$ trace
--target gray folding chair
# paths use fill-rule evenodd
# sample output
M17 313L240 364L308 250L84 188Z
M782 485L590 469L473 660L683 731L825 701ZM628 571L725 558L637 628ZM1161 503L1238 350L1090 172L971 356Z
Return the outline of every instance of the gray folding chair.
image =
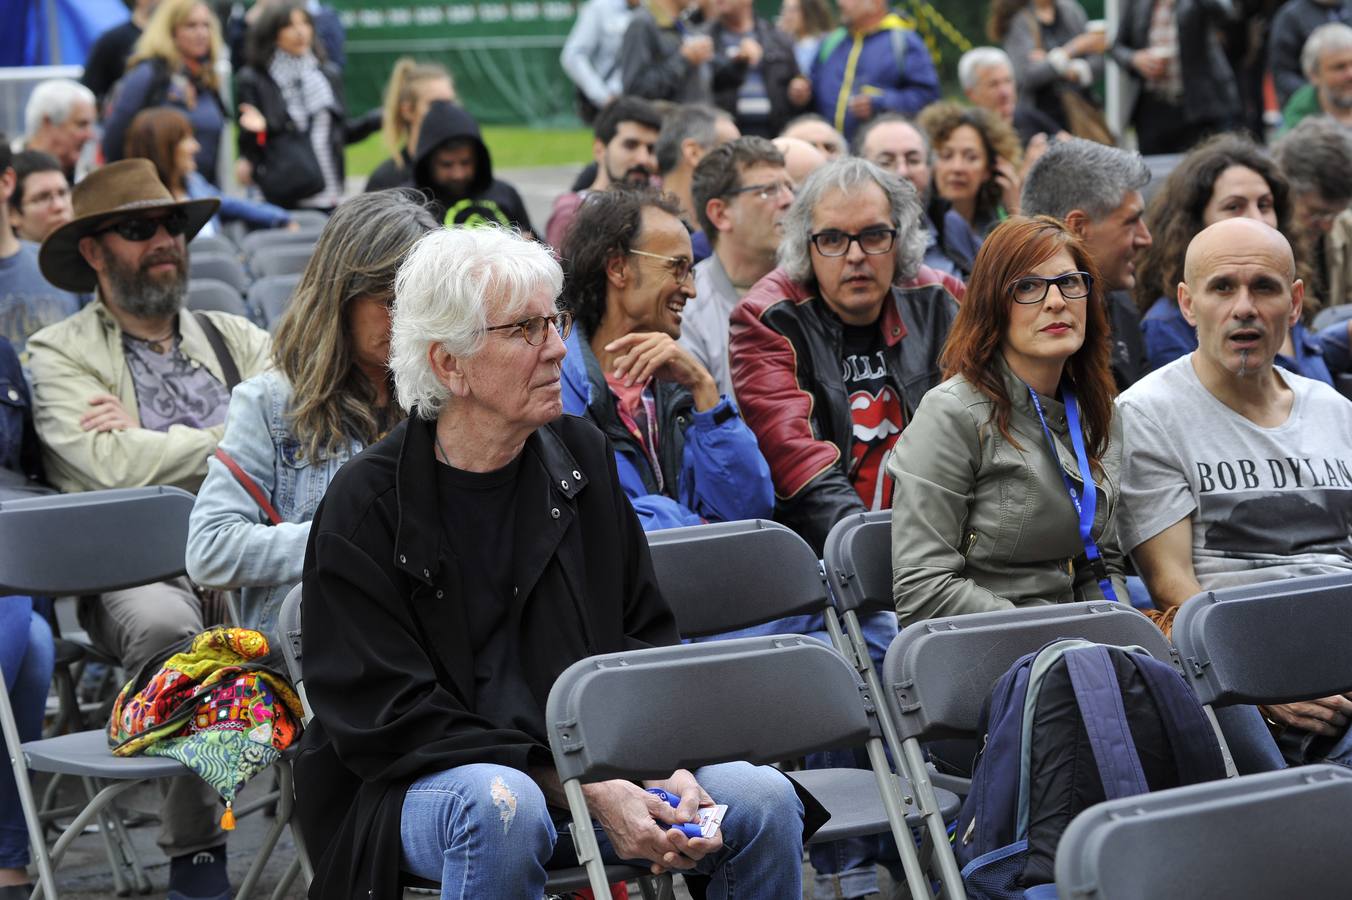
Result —
M279 614L278 633L282 635L282 652L288 674L302 701L305 713L304 722L308 725L313 714L305 692L302 663L303 649L301 623L302 585L297 585L288 592ZM273 900L282 900L297 875L302 873L307 890L313 878L313 868L299 828L293 827L292 833L298 855L273 891ZM546 887L549 892L562 893L586 886L588 876L585 868L579 866L550 872ZM622 865L606 866L605 875L609 883L639 879L645 898L657 896L649 882L650 876L646 868ZM404 897L440 896L440 885L405 874ZM289 776L291 763L289 753L285 760ZM289 789L294 782L288 778Z
M1341 304L1333 306L1326 307L1318 312L1315 316L1311 327L1317 331L1332 325L1352 319L1352 304Z
M977 738L981 706L999 677L1020 657L1060 638L1080 638L1108 645L1140 646L1156 658L1174 665L1167 641L1149 619L1128 605L1110 602L1050 605L931 619L904 627L889 647L883 669L884 696L902 744L891 749L917 792L931 838L936 846L944 897L961 899L965 893L940 806L931 794L935 790L922 753L921 742L947 738Z
M298 274L268 276L257 279L249 289L248 302L251 307L259 311L263 321L269 329L275 329L276 324L289 305L302 276Z
M822 614L833 643L851 664L857 666L831 606L816 554L802 538L784 526L763 519L665 529L647 534L658 583L684 638L697 638L720 634L791 616ZM890 830L897 845L908 883L917 895L931 896L910 829L922 822L906 778L892 774L876 718L876 697L866 683L859 688L873 730L863 742L872 769L812 769L787 773L815 796L831 813L832 819L813 836L813 844ZM944 790L938 794L950 815L958 808L958 797Z
M245 258L250 258L264 248L279 246L313 246L318 238L320 230L316 228L303 228L296 231L284 229L263 229L250 232L241 240L240 248Z
M1241 704L1276 704L1314 699L1352 690L1352 654L1348 653L1347 640L1352 633L1352 573L1287 579L1205 592L1187 600L1174 619L1172 636L1185 676L1206 708ZM1218 727L1228 765L1231 754Z
M163 486L99 491L0 502L0 593L50 596L87 595L153 583L183 575L188 519L195 498L181 489ZM121 869L128 868L136 888L143 893L151 889L117 813L107 809L117 797L144 781L193 774L176 760L150 756L114 757L108 748L105 730L91 730L20 744L6 689L0 684L0 722L10 754L39 877L36 888L49 900L57 900L57 887L53 873L69 845L93 819L99 818L118 894L129 890ZM29 781L29 771L84 778L90 800L49 850ZM95 781L113 782L95 792ZM254 862L260 869L266 858L261 855Z
M249 309L240 293L228 283L211 278L192 278L189 282L186 295L186 305L189 310L219 311L247 318L251 318Z
M1352 832L1352 771L1339 766L1316 765L1191 785L1097 804L1075 816L1061 838L1055 862L1056 889L1061 900L1153 900L1164 897L1214 897L1229 900L1266 900L1278 897L1346 897L1350 891L1346 860L1348 834Z
M664 779L674 770L736 760L765 764L810 752L859 745L872 731L851 669L837 653L819 642L795 634L663 647L596 656L574 663L557 678L547 702L546 717L555 764L569 801L574 842L598 898L606 896L606 878L581 785L616 778ZM673 685L717 685L718 690L673 689Z
M204 252L189 254L189 273L191 280L212 279L224 282L232 287L241 295L245 295L252 280L237 257L231 254Z
M198 234L188 245L190 251L195 254L200 253L213 253L227 255L237 255L239 251L235 244L225 237L220 235L204 235Z
M311 243L295 244L267 245L261 248L248 257L249 269L256 278L274 275L297 275L303 272L313 254L314 248Z

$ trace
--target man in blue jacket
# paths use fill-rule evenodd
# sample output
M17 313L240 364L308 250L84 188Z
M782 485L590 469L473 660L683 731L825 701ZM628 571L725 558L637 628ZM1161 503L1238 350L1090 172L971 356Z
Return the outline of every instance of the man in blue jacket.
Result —
M849 139L860 124L887 110L912 118L924 107L940 98L938 75L924 42L902 18L888 11L886 0L839 0L841 27L825 36L812 69L812 89L817 111Z
M577 324L568 340L561 374L564 412L588 417L610 438L621 483L645 530L771 516L775 500L769 470L753 435L705 367L678 343L684 306L694 296L691 245L675 199L646 189L613 189L591 195L583 203L560 251L566 274L562 303L574 312Z

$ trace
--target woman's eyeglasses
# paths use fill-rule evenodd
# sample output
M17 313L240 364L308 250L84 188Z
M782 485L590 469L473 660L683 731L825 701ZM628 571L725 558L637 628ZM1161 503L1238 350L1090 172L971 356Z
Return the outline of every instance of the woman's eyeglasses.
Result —
M485 332L518 330L522 338L531 346L538 346L546 342L547 330L551 324L558 331L560 338L566 340L571 332L574 317L572 311L562 311L552 315L531 317L517 322L485 328Z
M136 217L123 219L93 233L99 235L113 231L125 240L133 242L143 242L151 239L162 225L171 237L176 237L184 234L187 227L187 216L181 211L176 210L158 218Z
M1046 277L1029 275L1018 279L1008 289L1015 303L1028 305L1042 303L1046 298L1050 285L1055 284L1063 300L1083 299L1090 294L1094 278L1086 272L1076 271L1053 277Z

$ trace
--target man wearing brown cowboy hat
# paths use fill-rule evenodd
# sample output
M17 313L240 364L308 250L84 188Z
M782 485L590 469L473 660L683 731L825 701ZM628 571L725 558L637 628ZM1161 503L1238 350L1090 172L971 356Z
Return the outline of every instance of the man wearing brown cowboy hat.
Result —
M28 344L34 396L34 415L50 482L66 492L163 484L195 490L206 474L206 463L222 434L230 388L268 366L270 336L243 318L223 313L182 312L187 277L188 243L216 211L218 199L176 202L147 159L113 163L87 176L73 191L74 219L47 236L38 258L43 273L56 286L78 292L97 291L96 299L81 311L32 335ZM201 604L185 578L81 600L80 620L94 641L134 673L155 651L203 630ZM166 792L159 843L171 860L170 899L228 898L223 835L216 823L219 814L206 782L181 777Z

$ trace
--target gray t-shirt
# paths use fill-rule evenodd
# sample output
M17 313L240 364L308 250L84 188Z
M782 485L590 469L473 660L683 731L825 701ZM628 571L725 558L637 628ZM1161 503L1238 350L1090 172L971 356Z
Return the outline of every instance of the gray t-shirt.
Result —
M173 424L202 429L224 423L230 393L206 367L184 355L181 350L179 337L174 335L172 346L158 353L147 343L124 333L122 337L125 356L134 384L141 426L152 431L167 431Z
M0 335L8 338L21 358L25 358L25 348L28 337L38 330L72 315L82 307L81 296L55 287L44 278L39 269L37 244L20 240L20 251L8 257L0 258Z
M1223 404L1201 385L1189 354L1155 371L1121 394L1116 405L1122 421L1124 448L1120 534L1122 551L1128 552L1188 515L1193 519L1193 559L1196 576L1204 590L1288 577L1344 572L1352 568L1352 404L1327 385L1280 369L1278 374L1295 394L1291 412L1282 426L1261 428Z

